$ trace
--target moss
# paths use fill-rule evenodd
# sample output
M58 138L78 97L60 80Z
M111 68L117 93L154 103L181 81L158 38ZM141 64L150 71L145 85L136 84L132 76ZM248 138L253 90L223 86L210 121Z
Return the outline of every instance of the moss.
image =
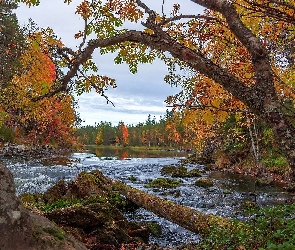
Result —
M201 177L202 176L199 170L197 169L192 169L192 170L188 172L188 177Z
M44 228L43 231L59 239L60 240L64 240L64 234L61 229L57 230L56 230L52 228Z
M167 165L169 166L164 166L161 170L161 174L164 175L169 175L173 174L176 170L176 167L171 165Z
M150 230L151 234L157 237L160 237L162 234L162 227L155 221L148 221L150 222L145 222L143 223L144 225L145 226Z
M212 187L214 184L212 180L206 179L200 179L196 181L195 184L196 186L203 187Z
M188 177L188 173L187 168L183 167L185 166L181 166L177 168L176 168L174 172L172 173L172 177Z
M146 183L146 187L153 188L174 188L180 186L181 182L180 180L171 179L167 178L156 178L158 179L154 179L151 183L147 184Z
M36 202L36 200L34 194L28 193L26 193L19 196L20 199L23 204L32 204Z
M177 167L173 166L166 166L161 169L161 174L164 175L170 175L173 177L178 177L182 178L187 177L201 177L201 175L198 169L195 169L188 171L186 167L182 166Z
M102 203L106 202L106 199L98 195L94 195L96 196L92 196L87 199L69 199L63 198L65 199L60 199L56 201L48 203L39 202L39 203L35 202L32 204L40 210L44 212L47 212L62 208L81 205L89 205L97 203ZM27 206L28 208L28 203Z
M132 175L128 177L128 181L129 179L131 182L135 182L139 179L138 178Z

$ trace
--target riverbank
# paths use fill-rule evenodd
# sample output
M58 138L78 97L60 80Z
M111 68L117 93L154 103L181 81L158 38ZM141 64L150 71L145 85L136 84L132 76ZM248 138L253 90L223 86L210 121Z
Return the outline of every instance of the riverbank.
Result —
M32 157L49 157L55 155L62 155L68 153L70 153L74 151L74 149L68 148L56 148L52 146L48 145L33 145L35 146L29 145L8 143L4 143L0 148L0 156L4 157L11 156L9 157L18 156L22 156L27 158Z
M292 172L290 168L284 164L273 167L268 167L262 162L257 163L252 155L246 155L237 162L232 163L226 155L222 154L218 156L214 153L205 156L200 154L195 153L189 156L184 162L189 163L196 164L200 164L206 166L206 169L210 171L216 171L226 173L230 173L237 174L245 176L250 176L256 178L257 185L266 185L279 184L284 185L286 191L291 192L295 192L295 185L294 181L292 177Z

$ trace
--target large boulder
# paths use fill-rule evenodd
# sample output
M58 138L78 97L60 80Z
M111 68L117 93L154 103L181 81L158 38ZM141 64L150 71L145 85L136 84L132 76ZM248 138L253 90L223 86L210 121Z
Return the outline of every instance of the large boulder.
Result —
M65 234L65 232L44 217L29 211L23 206L19 199L15 194L15 188L12 174L6 167L0 164L0 243L0 249L11 250L22 250L26 249L43 250L55 249L64 250L77 249L81 250L88 249L82 243Z

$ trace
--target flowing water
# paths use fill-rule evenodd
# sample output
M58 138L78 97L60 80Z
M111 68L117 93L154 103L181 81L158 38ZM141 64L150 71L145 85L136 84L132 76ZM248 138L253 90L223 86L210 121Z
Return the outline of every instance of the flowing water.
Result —
M194 185L196 178L181 178L182 184L180 187L170 190L145 188L145 184L155 178L162 177L161 172L162 167L168 165L175 165L188 154L176 151L168 152L151 152L153 151L140 152L124 149L111 150L92 148L88 152L82 153L72 153L64 156L52 157L48 159L28 159L16 157L5 158L1 161L6 164L13 173L18 194L32 192L43 192L60 180L70 181L74 178L82 171L91 171L96 169L100 170L107 176L118 180L145 191L156 195L199 210L204 212L231 218L245 219L240 209L241 204L246 200L256 201L259 205L263 206L269 204L282 203L291 196L284 192L281 186L270 186L266 188L258 188L254 185L255 181L253 178L231 174L205 172L203 177L212 179L214 183L214 187L206 188L198 187ZM151 242L166 246L199 241L198 235L192 233L164 219L157 217L152 213L143 209L139 209L134 213L125 215L131 220L144 221L157 221L162 227L162 237L151 237ZM199 165L187 165L188 169L196 168L203 170L205 166ZM131 177L137 178L133 182Z

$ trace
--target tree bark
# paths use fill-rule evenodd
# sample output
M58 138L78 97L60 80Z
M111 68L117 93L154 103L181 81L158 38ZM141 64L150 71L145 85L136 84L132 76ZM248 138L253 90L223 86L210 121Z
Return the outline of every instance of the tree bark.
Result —
M118 191L127 198L139 206L144 208L152 212L160 217L162 217L191 231L204 237L210 232L210 227L214 227L229 228L231 224L229 219L214 215L210 214L207 214L185 206L177 204L171 201L163 199L151 194L148 194L142 191L115 180L111 180L112 185L114 189Z

